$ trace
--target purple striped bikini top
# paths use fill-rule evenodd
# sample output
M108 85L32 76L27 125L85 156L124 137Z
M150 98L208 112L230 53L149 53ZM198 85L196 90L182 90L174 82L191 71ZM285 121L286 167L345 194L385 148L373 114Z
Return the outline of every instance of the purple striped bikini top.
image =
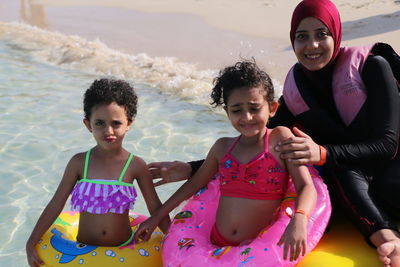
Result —
M91 148L86 154L83 178L77 182L71 194L71 206L72 210L81 212L83 211L95 214L116 213L120 214L129 209L133 209L137 194L133 184L122 182L125 173L128 168L133 157L131 153L120 175L118 180L87 179L88 164L90 156Z

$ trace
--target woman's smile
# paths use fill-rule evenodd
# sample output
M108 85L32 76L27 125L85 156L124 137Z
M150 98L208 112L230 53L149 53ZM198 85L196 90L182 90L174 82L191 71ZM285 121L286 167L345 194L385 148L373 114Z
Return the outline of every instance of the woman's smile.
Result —
M294 48L296 56L300 64L301 64L309 70L314 71L319 70L325 67L330 61L332 57L334 50L334 41L329 31L325 25L319 20L311 17L307 17L301 21L296 31L294 43Z

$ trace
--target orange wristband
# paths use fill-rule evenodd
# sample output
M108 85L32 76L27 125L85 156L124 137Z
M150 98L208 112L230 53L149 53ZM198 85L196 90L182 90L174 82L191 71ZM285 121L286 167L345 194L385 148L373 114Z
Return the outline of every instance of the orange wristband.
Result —
M326 162L326 150L323 146L319 146L320 152L320 159L318 163L315 165L321 166L325 164Z
M303 210L299 209L296 209L294 213L299 213L304 215L304 217L305 215L307 219L309 219L309 215Z

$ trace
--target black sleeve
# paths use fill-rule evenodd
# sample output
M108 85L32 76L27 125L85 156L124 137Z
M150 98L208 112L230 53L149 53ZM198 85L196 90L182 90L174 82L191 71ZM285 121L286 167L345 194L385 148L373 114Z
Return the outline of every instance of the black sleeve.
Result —
M287 107L283 97L282 95L279 100L279 106L276 113L268 122L268 128L274 128L278 126L285 126L289 128L291 128L295 123L295 118L292 114Z
M364 65L362 76L367 92L367 98L369 113L369 121L370 127L368 130L370 133L370 138L361 142L348 144L336 145L325 145L327 152L327 161L339 164L367 162L377 160L387 160L393 158L397 151L399 132L400 110L400 105L399 94L395 79L388 63L383 57L377 56L369 56Z
M200 160L188 162L188 164L190 164L192 170L191 175L192 176L196 173L201 166L205 160L203 159L201 160Z

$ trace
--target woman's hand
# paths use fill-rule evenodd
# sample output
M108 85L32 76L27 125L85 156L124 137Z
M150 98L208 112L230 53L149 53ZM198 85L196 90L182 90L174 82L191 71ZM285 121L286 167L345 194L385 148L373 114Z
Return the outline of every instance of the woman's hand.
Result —
M35 249L35 246L30 244L27 244L26 247L27 260L30 267L31 266L36 267L44 264L44 263L39 257Z
M296 137L291 137L279 142L275 147L275 151L280 152L280 157L285 160L291 161L294 164L300 165L307 164L317 164L320 160L320 150L319 145L314 142L311 137L306 134L297 128L293 127L292 131Z
M154 186L158 186L163 184L185 180L189 178L192 170L190 164L185 162L177 161L170 162L155 162L148 164L149 169L153 179L157 179L161 178L161 180L154 183Z
M156 228L158 225L160 221L159 219L153 216L152 216L140 224L136 231L134 235L134 239L136 243L140 239L144 241L148 241L150 238L153 232Z
M302 214L297 214L296 212L293 216L290 222L286 228L284 232L277 245L284 245L283 252L283 257L286 261L289 252L289 261L295 261L300 255L304 256L306 252L307 232L307 217Z

